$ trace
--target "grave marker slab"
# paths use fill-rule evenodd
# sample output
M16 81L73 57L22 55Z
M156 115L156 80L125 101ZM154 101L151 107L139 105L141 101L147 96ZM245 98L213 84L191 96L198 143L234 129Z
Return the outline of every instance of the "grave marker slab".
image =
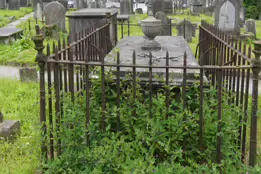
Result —
M21 68L20 70L19 68L19 73L21 82L37 82L38 77L36 68Z
M193 32L193 24L189 21L185 19L185 20L180 21L177 25L176 27L178 32L178 36L183 36L187 42L192 42Z
M43 4L38 2L35 7L34 10L34 18L40 20L42 20L43 16L41 15L43 15L42 10Z
M161 33L158 35L163 36L171 36L171 31L170 33L171 29L170 30L171 26L171 21L164 12L160 11L158 11L155 16L156 19L161 20L162 28Z
M172 0L164 0L164 12L167 13L173 13L173 9Z
M65 16L66 10L63 5L56 1L54 1L50 3L45 6L43 13L45 17L45 21L46 25L57 25L60 29L64 31L65 29Z
M0 111L0 137L2 137L9 140L13 138L14 136L20 132L20 123L19 121L5 120L4 121L3 115Z
M228 0L224 1L219 1L216 3L215 10L215 26L216 26L222 30L227 31L233 31L237 34L241 33L240 32L240 2L237 0Z
M256 24L255 20L251 19L248 19L246 22L246 30L247 32L251 32L252 33L256 36Z

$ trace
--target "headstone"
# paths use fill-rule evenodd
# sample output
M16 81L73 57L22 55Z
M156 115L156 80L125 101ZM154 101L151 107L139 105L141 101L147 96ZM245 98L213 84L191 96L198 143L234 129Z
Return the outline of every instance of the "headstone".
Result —
M185 19L181 21L177 24L177 26L178 36L183 36L187 42L192 42L193 30L193 26L191 22Z
M228 0L224 1L219 1L216 3L215 10L215 26L224 31L232 31L236 33L234 34L240 34L240 4L238 0Z
M20 123L19 121L5 120L4 122L3 115L0 111L0 137L10 140L11 139L18 133L20 132Z
M246 8L242 7L240 9L240 22L244 23L245 21L245 9Z
M153 13L153 16L155 16L158 11L162 11L163 13L164 9L164 0L152 0L151 3L151 9Z
M156 19L161 20L162 28L162 30L160 34L158 35L165 36L169 36L171 35L171 31L170 33L172 27L171 24L171 20L168 18L167 17L165 13L160 11L158 11L155 16Z
M246 22L246 30L247 32L251 32L252 33L256 36L256 24L255 20L251 19L248 19Z
M120 14L130 14L130 10L131 6L129 5L131 5L129 0L120 0Z
M37 72L36 68L21 68L20 70L19 68L19 73L21 82L37 82L37 77L38 79Z
M19 0L9 0L8 2L8 6L9 10L19 10Z
M197 24L192 24L193 28L192 33L192 37L196 37L196 34Z
M164 12L167 13L173 13L173 9L172 0L164 0Z
M134 13L143 14L143 12L142 8L138 8L134 11L136 12Z
M194 0L192 4L191 5L191 11L192 15L200 15L198 14L202 13L203 9L203 7L202 3L198 0Z
M43 11L43 13L45 17L45 21L46 25L57 25L60 29L64 31L65 29L65 16L66 10L63 5L56 1L50 2L52 3L47 4Z
M6 0L0 0L0 9L5 9L6 7Z
M42 20L43 16L41 15L43 15L42 11L42 7L40 3L37 3L37 4L34 10L34 18L40 20Z
M259 20L261 20L261 12L259 15Z
M93 8L90 6L92 6L92 2L91 2L88 4L87 4L82 0L77 0L77 5L76 6L77 10L85 8L88 6L89 8Z
M20 7L27 7L28 3L28 1L26 0L20 0Z

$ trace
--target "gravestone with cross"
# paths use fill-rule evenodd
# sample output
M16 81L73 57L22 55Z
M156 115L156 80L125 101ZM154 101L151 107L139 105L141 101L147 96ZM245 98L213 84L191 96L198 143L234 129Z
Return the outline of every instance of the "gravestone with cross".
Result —
M216 3L215 10L215 26L224 31L232 31L239 35L240 31L240 1L238 0L226 0L224 1L219 1Z

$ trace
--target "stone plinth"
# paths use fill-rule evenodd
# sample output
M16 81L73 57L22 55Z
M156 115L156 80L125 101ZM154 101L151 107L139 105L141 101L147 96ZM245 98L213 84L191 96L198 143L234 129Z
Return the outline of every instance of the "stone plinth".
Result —
M169 53L169 66L183 66L184 57L184 52L188 53L187 54L187 66L199 66L188 44L183 37L177 36L157 36L154 41L158 42L161 46L161 50L158 51L154 50L151 51L153 56L152 59L152 65L161 66L166 66L166 51L170 52ZM149 65L149 52L141 48L146 40L146 38L142 36L134 36L130 37L126 37L119 41L116 47L120 52L120 64L125 64L129 65L132 64L132 60L133 50L137 51L136 52L136 65ZM183 80L183 69L169 69L170 76L170 84L180 86ZM160 76L165 78L165 68L153 68L152 72L153 74L153 85L163 85L162 81L155 77ZM200 71L199 69L187 69L187 83L191 84L198 80ZM148 68L137 68L136 70L141 81L146 83L148 81L149 73ZM105 59L105 63L111 63L116 64L116 51L113 49ZM122 67L120 70L120 77L124 78L126 74L132 72L132 68L127 67L127 68ZM109 68L109 67L105 70L111 70L115 71L116 69L115 67ZM203 81L207 82L206 76Z
M87 29L96 28L102 27L105 23L109 22L111 23L110 28L110 38L113 45L117 37L117 16L118 10L114 8L106 9L108 8L88 8L86 9L82 9L74 12L66 16L69 18L70 31L71 35L70 36L70 40L71 42L75 41L75 35L73 34L81 32Z

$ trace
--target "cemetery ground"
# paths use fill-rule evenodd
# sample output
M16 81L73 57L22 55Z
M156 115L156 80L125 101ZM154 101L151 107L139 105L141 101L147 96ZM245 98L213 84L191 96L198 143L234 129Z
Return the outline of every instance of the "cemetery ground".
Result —
M26 15L27 14L31 13L33 12L33 8L29 7L22 7L24 8L20 8L20 10L2 10L1 8L0 13L0 27L2 27Z
M0 153L0 173L34 173L40 168L40 142L41 136L39 130L39 83L22 83L16 80L0 79L0 109L6 119L17 120L21 120L21 134L17 140L9 143L1 140ZM32 33L25 33L24 37L20 40L16 41L13 45L9 46L5 45L0 45L0 63L3 64L13 63L19 66L27 64L34 66L36 65L35 60L36 51L32 48L33 44L31 40ZM211 166L199 165L191 162L194 168L198 168L201 173L206 172L218 173L216 165ZM107 149L103 149L99 147L94 155L104 155L108 161L117 159L117 153L108 153ZM261 171L261 127L259 126L258 139L258 160L257 158L258 165L256 168L255 172L260 173ZM174 166L178 173L188 173L192 172L192 168L183 168L177 165L178 166ZM147 165L152 168L151 164L145 164L141 163L140 156L136 156L139 160L135 163L131 163L131 159L129 159L130 165L137 166L142 169L142 165ZM138 23L139 20L146 18L146 15L136 15L131 17L131 23ZM138 27L131 27L131 33L135 33L135 35L143 35L141 31ZM196 36L190 45L195 54L195 48L198 42L198 38ZM181 20L185 18L189 19L190 18L184 15L175 16L176 19ZM54 170L59 171L55 166L59 166L60 161L56 161L52 166ZM200 23L201 19L197 17L191 17L191 20ZM200 16L208 21L214 21L211 17ZM261 29L257 27L258 31L257 37L261 39ZM167 168L160 168L161 173L168 173ZM72 112L73 119L76 114L82 115L82 112ZM28 22L20 26L28 29ZM121 38L120 29L120 25L118 31L118 37ZM127 36L127 27L125 27L125 36ZM118 144L116 143L108 140L114 148L113 143ZM261 25L261 21L257 21L257 25ZM261 125L261 121L259 117L259 121L258 126ZM33 21L31 26L33 29L34 23ZM173 29L173 33L176 33L176 29ZM177 150L177 157L180 153ZM261 103L259 103L259 108L261 108ZM69 163L73 163L75 161L69 161ZM90 153L86 152L83 156ZM82 166L73 166L77 168ZM77 134L75 138L79 138ZM97 153L101 150L101 154ZM66 156L62 158L65 160ZM73 146L76 144L70 144ZM134 152L130 151L128 152L132 153ZM82 155L80 153L76 155Z

